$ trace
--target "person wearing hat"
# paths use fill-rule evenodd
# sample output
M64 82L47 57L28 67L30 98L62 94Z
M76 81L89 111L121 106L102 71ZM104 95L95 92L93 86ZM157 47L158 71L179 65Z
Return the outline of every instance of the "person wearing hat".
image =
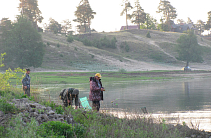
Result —
M102 77L100 73L96 73L94 77L90 77L90 89L89 96L89 100L92 101L92 106L93 110L99 111L100 107L100 101L103 100L103 91L105 91L105 90L102 85L101 78Z
M60 94L61 100L63 100L63 103L65 107L70 106L72 106L73 100L75 100L75 109L77 109L79 105L79 95L78 97L79 93L79 90L74 88L66 88L68 89L63 89L61 93Z
M26 94L29 98L30 96L30 78L29 73L30 75L30 69L26 69L26 73L24 78L22 80L23 90L25 95Z

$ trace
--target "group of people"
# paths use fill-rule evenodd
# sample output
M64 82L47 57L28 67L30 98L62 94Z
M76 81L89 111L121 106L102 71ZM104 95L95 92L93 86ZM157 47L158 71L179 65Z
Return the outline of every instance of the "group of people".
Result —
M90 77L89 82L90 80L90 85L89 100L92 101L92 109L98 111L99 111L100 107L100 101L103 100L103 91L105 91L104 87L103 86L101 81L101 77L102 77L100 73L96 73L94 77ZM68 89L63 89L60 94L60 97L63 102L63 103L65 107L70 106L72 106L73 100L75 101L75 109L77 109L79 105L79 90L74 88L66 88ZM29 98L30 96L30 78L29 73L30 75L30 69L26 69L26 73L24 79L23 77L22 83L25 96L26 94Z
M90 85L89 100L92 101L92 109L98 111L99 111L100 107L100 101L103 100L103 91L105 91L104 87L102 86L101 77L102 77L100 73L96 73L94 77L90 77ZM70 88L66 88L68 89L63 89L60 94L60 97L63 102L63 103L65 107L70 106L72 106L73 100L75 100L75 109L77 109L79 105L79 91L78 89Z

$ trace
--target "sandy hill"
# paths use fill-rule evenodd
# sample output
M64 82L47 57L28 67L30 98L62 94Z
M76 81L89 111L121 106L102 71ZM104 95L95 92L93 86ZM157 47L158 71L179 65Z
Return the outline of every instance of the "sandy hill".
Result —
M129 30L125 31L106 33L95 33L85 36L90 40L104 38L102 37L106 36L111 39L115 36L117 40L117 49L107 48L97 48L93 46L86 46L81 42L75 40L71 43L68 43L65 36L61 35L57 35L49 32L42 33L43 41L47 44L51 44L46 46L46 52L43 63L41 69L44 70L85 70L89 71L94 70L115 70L124 69L128 71L143 70L178 70L182 68L185 64L185 63L177 60L177 53L175 49L176 41L182 33L163 32L150 30L151 38L146 38L147 30ZM204 51L204 63L191 63L190 66L194 69L209 69L211 64L211 41L198 37L199 44L203 47ZM126 41L129 46L129 52L126 52L125 48L121 47L121 43Z

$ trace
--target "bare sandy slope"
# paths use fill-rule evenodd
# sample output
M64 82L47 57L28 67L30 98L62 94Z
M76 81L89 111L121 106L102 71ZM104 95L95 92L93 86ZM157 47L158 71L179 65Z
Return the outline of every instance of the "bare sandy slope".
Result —
M44 62L41 68L37 68L36 71L71 71L91 71L97 63L99 66L104 65L112 68L104 69L98 69L101 70L115 70L124 69L128 71L135 71L158 70L179 70L185 66L185 62L177 61L175 53L160 47L160 43L166 42L167 43L176 44L176 40L181 34L158 32L160 31L152 31L150 36L153 36L153 39L146 39L145 34L144 34L146 30L142 30L142 32L123 32L107 33L106 35L111 37L115 36L118 41L117 49L112 50L106 49L100 49L90 46L84 46L82 42L74 41L73 43L69 43L66 41L66 37L49 33L43 33L43 41L51 45L46 47L46 54L44 58ZM171 59L172 63L156 62L148 58L137 58L138 56L136 51L143 49L145 45L151 46L151 48L155 50L160 52L167 59ZM190 63L191 68L194 70L210 70L211 66L209 63L211 63L208 59L203 63ZM130 46L132 50L128 53L121 52L120 43L124 41L135 42L134 47ZM211 47L211 42L206 40L200 42L200 46ZM81 68L82 63L85 67ZM103 37L105 34L99 34ZM59 47L57 46L59 43Z

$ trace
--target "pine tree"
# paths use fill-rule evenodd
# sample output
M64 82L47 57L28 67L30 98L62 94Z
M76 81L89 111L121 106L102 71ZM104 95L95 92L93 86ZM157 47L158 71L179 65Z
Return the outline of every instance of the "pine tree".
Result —
M19 7L18 7L22 15L23 15L29 19L27 20L31 20L29 21L33 22L34 27L37 28L37 24L38 22L41 23L44 18L40 15L42 14L38 7L38 1L36 0L19 0L20 2Z
M94 15L97 13L93 11L90 5L88 0L80 0L82 1L78 4L80 5L78 6L76 11L75 12L75 17L76 15L77 19L72 20L79 23L80 24L76 27L78 27L78 31L81 33L84 32L84 33L88 32L91 33L91 27L90 29L91 21L93 18L94 20Z
M170 22L171 24L170 20L175 19L177 16L176 9L172 6L168 0L160 0L160 3L159 4L157 13L163 13L163 15L164 19L163 19L168 26L170 27Z
M130 3L130 2L127 1L129 0L123 0L123 2L122 6L124 6L124 8L121 13L120 15L123 16L125 13L126 17L126 29L128 29L128 22L127 21L129 17L130 19L130 14L128 14L128 11L132 9L133 9L133 8Z
M140 29L140 24L145 22L146 20L146 14L140 5L140 4L139 0L136 0L134 9L136 10L134 12L133 10L132 16L131 14L130 18L132 22L133 23L137 24L139 29Z

